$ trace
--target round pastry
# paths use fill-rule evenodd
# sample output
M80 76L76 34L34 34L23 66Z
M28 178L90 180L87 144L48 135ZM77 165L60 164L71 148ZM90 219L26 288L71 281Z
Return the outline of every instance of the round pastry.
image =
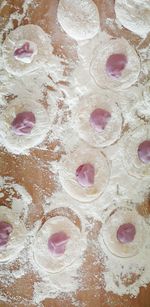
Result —
M21 76L25 74L29 73L37 69L43 65L48 59L52 53L51 41L48 35L42 29L42 28L36 25L29 24L27 25L21 26L14 30L10 32L10 33L6 38L2 46L4 65L5 69L10 73L17 76Z
M113 212L110 215L103 225L100 234L99 238L101 242L103 241L102 246L104 247L104 251L109 252L115 256L124 258L136 256L142 249L144 243L146 239L146 224L143 217L138 214L136 210L125 207L120 207L122 208L118 208Z
M79 102L74 109L73 113L74 117L75 127L81 138L92 146L95 147L102 147L110 145L114 143L120 137L122 126L122 118L121 113L119 108L115 102L116 101L116 97L110 96L110 93L105 93L101 92L98 94L94 94L89 96L81 97Z
M115 10L116 16L120 23L126 28L144 38L145 38L150 31L150 4L149 0L143 0L145 1L139 0L127 0L122 3L122 0L116 0L115 3Z
M23 223L18 217L18 216L15 212L8 208L3 206L0 206L0 262L3 262L11 260L15 258L18 254L24 247L25 240L26 236L26 231L25 227Z
M78 41L83 40L90 39L96 35L99 30L100 26L99 13L97 7L93 1L89 0L76 0L72 1L68 0L60 0L59 2L57 14L58 20L60 24L63 29L69 36Z
M134 130L128 133L124 139L124 164L129 174L136 177L143 177L150 176L150 126L145 124L138 127Z
M106 158L103 153L102 153L97 149L91 148L87 146L87 145L83 143L76 149L72 152L68 153L67 155L62 157L59 167L59 176L62 186L70 196L82 202L88 202L92 201L100 196L100 195L104 190L107 184L109 179L110 173L108 162Z
M40 144L45 138L50 128L50 120L46 110L40 103L34 102L30 99L28 99L25 102L18 98L14 98L13 102L9 103L5 109L2 112L0 116L0 130L1 142L4 147L9 151L16 154L22 154L29 149Z
M140 71L140 61L138 56L136 52L132 46L128 42L128 41L123 38L117 38L115 39L113 38L103 45L96 48L93 57L90 67L90 72L97 85L103 88L109 88L113 90L118 90L125 89L129 87L137 81Z
M55 273L59 272L63 270L67 267L73 264L74 261L81 255L82 239L82 235L78 227L65 216L54 216L56 217L49 218L43 225L37 233L35 240L34 246L33 248L34 258L37 264L42 268L51 273Z

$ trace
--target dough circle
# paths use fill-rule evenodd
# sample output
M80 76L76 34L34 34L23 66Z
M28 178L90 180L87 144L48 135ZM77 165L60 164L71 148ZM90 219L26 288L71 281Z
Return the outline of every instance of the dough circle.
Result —
M109 179L110 173L109 165L107 160L103 153L102 153L97 149L88 147L86 143L82 143L74 151L69 153L65 156L63 156L60 162L59 169L59 176L62 186L71 197L82 202L90 202L94 200L100 196L104 190L107 184ZM89 187L84 187L80 185L77 181L76 176L76 172L77 168L82 165L87 163L93 165L95 169L94 184Z
M115 256L125 258L132 257L138 254L141 250L145 241L147 229L146 224L143 217L138 214L136 210L133 210L126 207L120 207L114 211L108 218L103 225L100 234L100 238L99 236L100 241L103 240L104 245L102 244L104 247L104 251L109 252ZM133 241L129 243L121 243L117 238L117 231L120 226L120 225L130 223L134 225L136 229L136 233Z
M91 95L89 96L85 96L81 97L79 102L74 109L73 112L75 126L74 127L78 132L81 139L82 139L94 147L103 147L108 146L114 143L120 137L122 128L122 118L120 110L116 103L117 101L116 97L109 93L103 93L102 91L98 94ZM111 117L108 122L104 130L100 132L96 131L92 126L90 122L90 116L93 111L98 108L103 109L111 113Z
M150 125L146 124L138 127L134 130L128 133L124 138L124 157L123 159L125 167L130 175L138 178L150 176L150 163L146 164L145 164L139 159L138 152L138 148L140 144L146 140L150 140Z
M5 246L1 247L0 248L0 262L3 262L11 260L15 258L18 254L24 247L24 245L26 237L26 229L22 221L19 219L17 214L12 210L4 206L0 206L0 220L10 224L14 227L13 228L11 234L10 234L8 243Z
M136 52L132 46L128 43L128 41L123 38L111 38L108 42L101 46L95 49L94 53L93 58L90 65L90 73L97 85L103 88L109 88L113 90L120 90L128 88L137 81L140 71L140 61L138 56ZM113 77L108 75L106 71L106 65L108 58L113 54L124 54L127 58L127 63L124 69L119 77L115 78Z
M40 229L37 233L34 244L33 248L33 252L34 258L39 267L43 268L47 271L51 273L56 273L61 271L65 269L65 267L72 265L81 254L82 246L82 234L77 226L66 217L64 216L56 216L47 220ZM49 251L48 246L48 240L51 235L58 232L62 232L66 233L69 237L64 254L60 256L55 256Z
M99 13L97 7L93 1L89 0L76 0L72 1L68 0L60 0L59 2L57 14L58 20L60 24L63 29L69 36L78 41L83 40L90 39L95 36L98 32L100 27Z
M123 2L121 1L123 0L116 0L115 3L115 10L116 16L117 18L124 27L144 38L145 38L150 31L150 4L149 0L127 0Z
M29 73L41 67L44 63L48 61L49 58L52 53L51 41L48 35L42 29L42 28L36 25L28 24L30 25L27 25L21 26L14 30L10 32L10 33L6 38L2 46L2 48L4 64L5 69L10 73L17 76L21 76L25 74ZM31 62L26 63L28 62L19 61L15 58L14 53L17 47L18 48L22 46L22 44L26 42L26 41L32 44L31 45L31 46L35 46L34 50L34 54Z
M37 102L33 102L33 100L28 98L25 102L18 98L15 98L12 102L8 104L6 108L3 110L0 116L0 132L1 142L4 147L9 151L15 154L22 154L29 149L40 144L45 138L50 128L50 120L48 114L46 110L41 104ZM33 112L35 116L36 120L36 122L30 134L24 135L17 135L13 132L11 128L11 124L14 119L18 113L24 112L25 111Z

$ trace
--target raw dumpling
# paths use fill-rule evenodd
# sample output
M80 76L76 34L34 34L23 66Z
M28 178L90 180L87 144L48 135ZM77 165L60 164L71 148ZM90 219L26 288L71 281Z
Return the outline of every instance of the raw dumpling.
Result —
M97 149L91 148L85 143L81 143L74 151L69 153L65 156L63 156L60 162L59 169L59 176L62 186L70 196L82 202L88 202L92 201L100 196L100 195L104 190L107 184L109 179L110 173L108 162L106 158L103 153L102 153Z
M116 16L117 18L124 27L144 38L145 38L150 31L150 1L148 0L127 0L123 2L121 1L123 0L116 0L115 3L115 10Z
M144 243L147 238L148 233L147 230L147 226L145 222L143 217L139 215L135 209L130 209L126 207L120 207L110 214L110 215L103 225L100 234L99 239L103 248L106 253L110 253L115 256L125 258L132 257L138 254L142 249Z
M79 228L65 216L54 216L56 217L49 218L43 225L38 232L36 236L34 246L33 248L34 258L37 264L42 268L51 273L55 273L59 272L63 270L68 266L72 265L77 258L81 256L82 247L84 246L84 239L82 242L82 234Z
M125 136L124 141L124 164L129 174L136 177L143 177L150 176L150 126L145 124L138 127L134 130L130 132Z
M92 61L90 67L90 72L97 85L103 88L109 88L113 90L118 90L125 89L129 87L137 81L140 71L140 61L138 56L136 52L132 46L128 42L128 41L123 38L115 38L117 39L111 38L108 42L101 46L95 49Z
M94 2L90 0L76 0L72 1L68 0L60 0L59 2L57 14L58 20L63 29L69 36L78 41L83 40L90 39L96 35L99 30L100 26L99 13L97 8Z
M116 103L117 102L116 97L109 93L100 92L96 94L81 97L79 103L75 107L73 111L74 121L74 127L77 131L82 139L94 147L104 147L112 144L119 138L121 134L122 124L122 118L120 110Z
M11 260L15 258L18 254L24 247L24 245L26 237L26 229L23 223L19 218L17 214L12 210L4 206L0 206L0 262L3 262Z
M52 53L51 41L48 35L42 29L42 28L36 25L28 24L30 25L21 26L14 30L10 32L10 33L6 38L2 46L2 50L5 69L10 73L17 76L21 76L25 74L29 73L37 69L47 62L49 58Z
M18 98L14 98L13 102L9 103L5 109L2 112L0 116L0 132L1 142L3 146L7 148L7 150L13 153L18 154L24 153L29 149L40 144L45 138L50 128L50 122L48 114L45 108L39 103L35 102L30 99L26 99L26 101L22 101Z

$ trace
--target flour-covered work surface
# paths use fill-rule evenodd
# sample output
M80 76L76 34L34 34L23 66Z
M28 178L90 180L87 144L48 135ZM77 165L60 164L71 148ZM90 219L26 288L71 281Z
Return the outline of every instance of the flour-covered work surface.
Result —
M149 307L150 303L150 78L150 2L146 0L94 0L27 0L1 0L0 5L0 307L13 307L61 307Z

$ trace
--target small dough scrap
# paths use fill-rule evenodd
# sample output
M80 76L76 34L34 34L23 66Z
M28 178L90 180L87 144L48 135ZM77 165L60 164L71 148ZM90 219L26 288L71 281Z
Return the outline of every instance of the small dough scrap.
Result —
M60 162L59 169L59 176L62 186L70 196L82 202L90 202L99 197L105 189L109 179L110 173L109 165L107 160L103 153L102 153L97 149L89 147L86 143L81 143L73 152L69 152L66 156L63 156ZM81 186L78 182L76 176L76 171L80 165L83 165L87 163L93 165L95 170L94 183L92 186L86 187Z
M0 248L0 262L5 262L14 259L24 247L26 236L26 229L23 223L19 218L17 214L12 210L4 206L0 206L0 221L3 221L12 225L12 231L10 234L8 242L5 246L1 247Z
M48 132L50 128L50 121L47 110L43 107L40 103L36 102L29 98L25 101L19 98L15 98L12 102L8 104L6 108L1 112L0 117L0 132L1 142L4 147L9 151L15 154L25 154L27 150L38 145L45 139ZM26 112L27 111L32 112L35 116L36 122L33 128L29 134L23 135L16 135L12 129L11 125L14 119L18 113Z
M34 244L33 249L34 258L37 264L42 268L51 273L56 273L61 271L75 262L77 258L81 256L82 244L83 246L82 239L82 234L79 228L65 216L56 216L47 220L40 229L37 233ZM67 243L64 254L56 257L53 253L51 253L48 247L48 240L54 233L64 232L70 238Z
M10 32L10 33L6 38L2 46L2 50L5 69L11 74L18 76L18 77L36 70L41 67L44 63L48 62L49 58L53 51L51 44L51 41L48 35L43 31L41 27L31 24L21 26L14 30ZM21 57L15 56L16 50L22 50L27 43L29 46L29 51L32 50L31 57L29 53L26 57L20 56Z
M99 15L98 9L94 2L90 0L76 0L72 1L68 0L60 0L59 2L57 14L58 20L61 26L66 33L71 37L77 41L83 40L90 39L95 36L98 32L100 28L100 24Z
M112 94L101 91L97 94L93 94L88 96L82 96L78 104L74 107L73 113L75 125L74 127L77 131L82 139L94 147L103 147L108 146L114 143L120 137L122 128L122 118L120 110L116 103L119 101ZM90 116L92 112L98 108L106 110L111 113L111 118L109 119L105 129L99 132L95 130L92 126L90 122Z
M102 88L109 88L114 91L128 88L137 81L140 71L140 60L136 52L133 47L129 44L127 40L123 38L111 38L108 42L101 46L101 45L97 48L95 49L91 63L90 68L90 73L93 78L98 86ZM108 74L107 69L107 62L109 58L109 57L114 54L120 54L125 55L127 59L127 63L124 68L121 72L117 77L114 77Z
M119 21L123 26L131 31L132 31L140 36L140 37L145 38L150 31L150 1L148 0L127 0L123 2L122 0L116 0L115 3L115 10L116 16Z
M145 164L139 158L138 153L138 149L140 144L147 140L150 140L150 125L146 124L138 127L132 131L131 131L125 136L123 140L124 142L124 157L123 159L125 167L130 175L138 178L150 176L150 162Z
M132 257L136 255L142 251L142 248L146 239L147 239L148 232L147 231L147 227L143 217L138 214L138 212L134 209L130 209L126 207L120 207L110 214L110 215L103 225L100 234L99 239L105 244L102 244L106 253L110 253L109 252L115 256L125 258ZM119 227L124 224L127 224L130 223L134 225L136 230L135 236L133 241L128 243L121 243L117 238L117 232Z

